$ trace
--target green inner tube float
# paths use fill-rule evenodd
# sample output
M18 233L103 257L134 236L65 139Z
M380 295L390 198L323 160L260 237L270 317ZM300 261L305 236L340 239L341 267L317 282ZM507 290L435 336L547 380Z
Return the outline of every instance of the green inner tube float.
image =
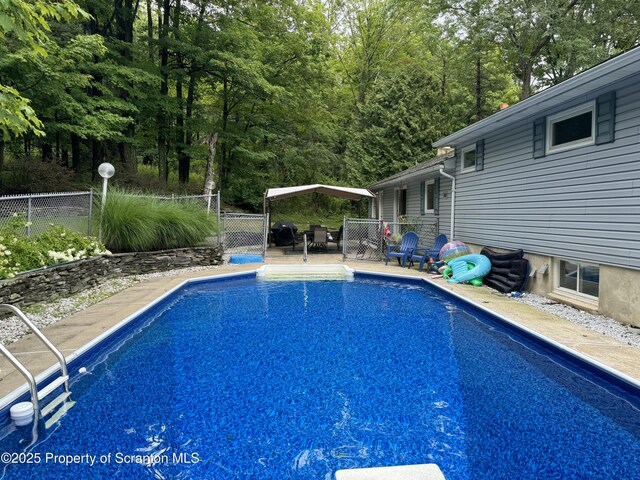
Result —
M448 283L469 283L475 286L481 286L483 277L488 274L491 268L491 263L488 257L480 254L471 254L458 257L446 262L447 265L442 272L443 278L448 279Z

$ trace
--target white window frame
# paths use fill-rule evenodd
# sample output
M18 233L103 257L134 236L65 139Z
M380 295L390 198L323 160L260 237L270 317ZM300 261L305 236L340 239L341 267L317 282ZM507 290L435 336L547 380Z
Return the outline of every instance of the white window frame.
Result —
M554 258L555 265L554 269L556 273L554 276L554 291L561 293L567 296L572 297L595 304L598 304L599 300L599 296L594 296L580 292L580 291L560 286L560 278L561 274L560 269L560 265L561 261L569 262L578 266L577 275L579 275L580 267L585 266L592 266L597 267L599 271L601 265L564 258ZM580 278L576 277L576 283L577 287L580 283Z
M433 185L434 193L434 195L432 199L432 205L435 206L435 180L431 179L433 180L428 180L424 182L424 190L425 194L424 199L424 210L425 214L433 214L434 212L434 208L429 209L428 206L429 195L428 194L428 187L429 185Z
M595 100L548 117L546 121L546 153L554 153L568 150L576 148L595 144L596 128L596 109ZM588 112L592 113L591 137L581 139L555 146L551 144L552 142L553 125L558 122L572 118Z
M467 167L465 169L464 165L465 161L464 156L466 152L472 151L476 151L476 146L477 145L473 144L462 149L461 154L461 173L476 171L476 167L477 157L475 160L473 166Z

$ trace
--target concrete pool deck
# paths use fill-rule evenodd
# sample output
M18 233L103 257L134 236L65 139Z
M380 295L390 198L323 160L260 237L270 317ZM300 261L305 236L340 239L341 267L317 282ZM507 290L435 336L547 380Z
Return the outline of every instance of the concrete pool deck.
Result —
M640 382L640 348L633 347L546 312L494 292L486 288L450 284L440 279L432 279L426 274L413 269L402 269L395 263L385 266L383 262L349 261L344 263L357 271L382 273L425 278L527 328L583 354ZM204 270L171 276L155 278L136 284L100 302L42 329L44 333L61 351L63 355L68 356L115 325L146 306L151 302L188 279L255 270L260 264L226 265ZM9 350L33 372L37 375L56 363L55 357L31 334L7 346ZM24 379L3 356L0 360L0 397L3 397L25 383ZM270 251L266 263L271 264L301 264L303 258ZM342 256L337 254L309 255L309 264L342 264Z

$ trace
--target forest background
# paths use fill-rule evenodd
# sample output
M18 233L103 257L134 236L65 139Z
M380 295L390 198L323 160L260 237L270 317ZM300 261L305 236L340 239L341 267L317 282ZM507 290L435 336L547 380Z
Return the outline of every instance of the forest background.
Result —
M116 167L118 184L159 192L203 192L207 160L214 151L214 180L226 203L252 210L260 209L264 190L269 187L314 183L341 184L362 187L434 156L433 141L497 111L501 105L514 103L636 45L640 38L640 3L636 0L473 0L453 1L371 0L154 0L0 0L0 194L75 190L95 183L98 164L109 161Z

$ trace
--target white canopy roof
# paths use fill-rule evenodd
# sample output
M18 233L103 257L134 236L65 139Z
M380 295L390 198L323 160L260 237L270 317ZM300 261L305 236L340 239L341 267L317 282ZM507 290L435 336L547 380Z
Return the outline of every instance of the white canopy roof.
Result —
M295 196L313 193L315 192L333 196L357 200L366 197L375 198L375 195L367 189L325 185L317 184L307 185L288 187L276 188L268 189L265 194L265 199L274 200L287 198Z

